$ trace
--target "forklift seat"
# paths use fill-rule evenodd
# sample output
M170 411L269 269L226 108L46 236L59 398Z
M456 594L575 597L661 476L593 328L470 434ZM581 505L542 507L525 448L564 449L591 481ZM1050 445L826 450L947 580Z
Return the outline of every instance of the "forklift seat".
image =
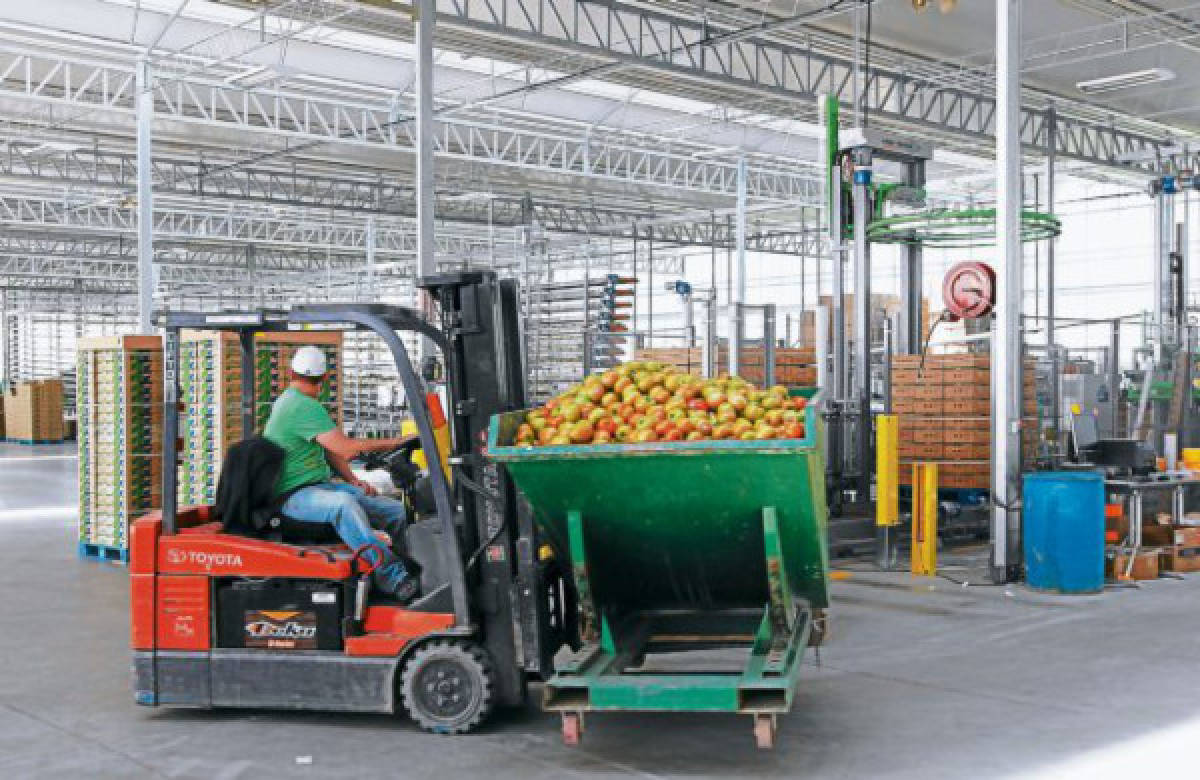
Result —
M332 524L324 523L315 523L298 521L277 511L269 519L265 528L254 536L270 541L298 545L308 545L339 544L343 543Z

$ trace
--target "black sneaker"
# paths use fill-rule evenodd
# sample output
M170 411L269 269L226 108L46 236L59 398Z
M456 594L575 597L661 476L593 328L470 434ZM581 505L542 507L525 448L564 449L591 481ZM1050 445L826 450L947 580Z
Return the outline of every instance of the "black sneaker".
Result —
M407 606L419 597L421 588L419 578L410 575L401 581L389 595L402 605Z

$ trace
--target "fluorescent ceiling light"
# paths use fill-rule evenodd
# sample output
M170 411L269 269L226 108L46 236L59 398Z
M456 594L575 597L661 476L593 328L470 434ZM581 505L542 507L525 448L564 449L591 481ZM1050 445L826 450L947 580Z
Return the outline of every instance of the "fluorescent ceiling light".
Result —
M273 80L289 78L297 73L296 68L283 64L253 66L226 78L225 82L234 85L249 88L262 85Z
M717 147L694 152L689 156L693 159L703 159L722 156L736 153L740 151L740 146L729 146Z
M486 201L498 199L502 196L495 193L489 192L466 192L461 194L449 195L442 199L449 202Z
M1152 68L1078 82L1075 86L1083 93L1089 95L1102 94L1125 89L1174 80L1176 76L1174 72L1165 68Z
M53 141L45 141L30 150L28 154L37 155L60 152L65 153L73 153L79 151L84 147L78 144Z

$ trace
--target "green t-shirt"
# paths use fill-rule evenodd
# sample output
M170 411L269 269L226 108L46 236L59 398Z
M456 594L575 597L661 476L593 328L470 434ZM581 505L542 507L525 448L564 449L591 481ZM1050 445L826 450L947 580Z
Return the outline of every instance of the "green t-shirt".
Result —
M286 451L276 488L277 495L307 484L330 480L333 472L326 461L324 449L314 440L319 435L335 429L335 424L326 410L319 401L306 395L295 388L288 387L274 403L262 435Z

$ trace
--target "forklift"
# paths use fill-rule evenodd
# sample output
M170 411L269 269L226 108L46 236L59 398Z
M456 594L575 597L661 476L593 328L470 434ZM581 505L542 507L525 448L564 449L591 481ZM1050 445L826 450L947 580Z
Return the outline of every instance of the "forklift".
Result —
M135 520L131 533L132 641L135 700L141 705L200 708L234 707L396 713L402 707L424 729L439 733L465 733L483 723L494 706L517 707L525 703L528 681L552 674L554 653L579 642L576 597L568 568L550 540L542 539L503 467L487 459L485 442L490 416L526 407L517 284L486 271L434 275L419 282L440 309L440 323L435 325L410 308L378 304L299 305L286 312L169 312L160 320L165 329L162 509ZM314 538L244 536L227 531L212 506L178 507L177 476L180 423L180 340L183 329L236 331L242 353L241 410L245 435L255 431L254 334L307 327L338 327L374 332L391 351L429 468L413 481L409 448L374 459L369 464L390 469L402 484L419 526L429 529L436 561L424 561L423 595L407 607L371 592L368 561L345 546ZM414 334L440 350L448 401L451 453L440 453L424 380L437 376L437 365L429 360L419 375L399 334Z

